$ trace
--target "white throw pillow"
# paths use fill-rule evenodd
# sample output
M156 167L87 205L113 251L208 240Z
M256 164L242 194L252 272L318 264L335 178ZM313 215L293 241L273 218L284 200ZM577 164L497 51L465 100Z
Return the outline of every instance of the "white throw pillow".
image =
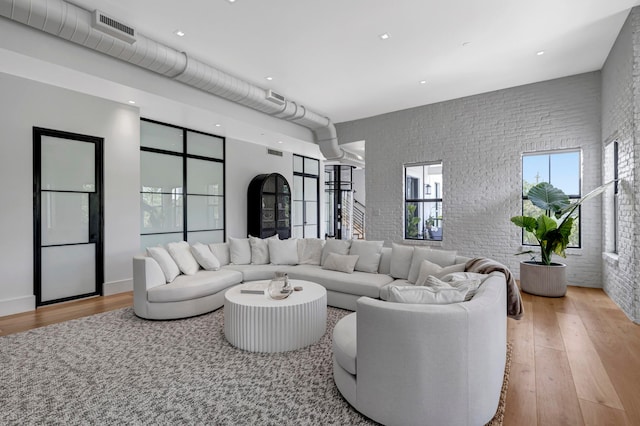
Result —
M220 263L221 266L229 265L230 261L230 254L229 243L213 243L208 245L213 254Z
M165 276L166 282L169 283L173 281L180 273L180 269L166 249L162 247L150 247L145 250L147 250L147 254L155 260L159 265L161 269Z
M345 255L349 254L349 249L351 244L351 240L344 240L328 239L325 244L322 251L321 265L324 265L327 257L330 253L334 253L338 254Z
M334 253L329 253L321 269L331 270L348 273L353 273L354 269L359 257L358 255L342 255Z
M220 269L220 263L211 251L207 245L200 243L196 243L191 246L191 251L194 257L201 267L206 270L215 271Z
M457 251L433 250L429 248L416 247L413 253L411 265L407 280L412 283L416 283L419 273L422 261L426 259L442 267L449 266L455 264L455 260L457 255Z
M167 243L167 250L178 266L181 272L187 275L195 275L200 268L198 263L191 252L189 244L185 241L180 242Z
M243 265L251 263L251 248L248 237L247 239L241 239L229 237L230 257L230 262L237 265Z
M359 257L354 269L357 271L372 273L377 273L381 257L381 252L384 241L376 241L352 240L349 252L350 255L358 255Z
M415 284L420 286L424 284L427 277L432 276L439 278L449 274L459 272L464 272L465 263L451 265L444 268L428 260L423 260L420 265L420 269L418 277L416 280Z
M267 239L263 239L251 236L249 236L249 240L251 249L251 264L269 264L270 260L269 249ZM278 233L274 235L268 239L279 239Z
M303 238L298 240L298 256L299 258L298 263L301 264L320 265L322 257L322 251L324 244L324 240L315 238Z
M435 288L454 288L466 290L466 293L464 301L470 301L476 293L482 282L478 279L473 279L453 281L449 283L443 281L433 276L430 276L426 278L425 286Z
M268 243L270 255L271 263L277 265L298 265L298 252L297 245L298 247L297 239L277 240L279 239L268 239Z
M389 302L416 304L449 304L463 302L468 290L449 287L440 287L436 288L419 286L392 286L389 290Z
M391 276L397 279L406 279L408 278L413 256L414 247L393 243L392 248L390 272Z

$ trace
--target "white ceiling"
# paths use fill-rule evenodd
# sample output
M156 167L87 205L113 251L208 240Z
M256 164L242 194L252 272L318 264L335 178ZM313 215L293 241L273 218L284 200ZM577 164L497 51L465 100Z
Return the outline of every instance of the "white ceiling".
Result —
M120 0L74 0L73 3L90 10L97 8L135 27L139 33L186 52L199 59L264 88L271 88L317 112L326 114L336 123L431 103L600 69L631 7L640 4L640 0L448 0L238 0L232 3L227 0L138 0L124 2ZM187 34L181 38L173 34L178 28ZM383 33L391 34L385 42L378 37Z

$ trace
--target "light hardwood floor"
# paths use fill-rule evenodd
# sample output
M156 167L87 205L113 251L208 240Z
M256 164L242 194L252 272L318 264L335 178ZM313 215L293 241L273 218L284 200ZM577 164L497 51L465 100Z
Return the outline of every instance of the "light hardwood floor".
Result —
M504 426L541 425L609 425L613 426L640 425L640 326L633 324L602 290L570 287L565 298L546 298L523 294L526 314L522 321L508 320L508 337L514 344ZM132 305L133 296L131 292L88 299L41 308L34 312L0 317L0 336Z

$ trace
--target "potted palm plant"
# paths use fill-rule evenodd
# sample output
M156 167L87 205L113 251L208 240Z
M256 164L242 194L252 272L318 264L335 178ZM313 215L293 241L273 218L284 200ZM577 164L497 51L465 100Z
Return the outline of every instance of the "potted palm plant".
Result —
M546 182L542 182L532 187L527 195L532 204L539 208L544 212L537 217L527 216L515 216L510 219L513 223L531 233L537 241L540 247L540 262L534 259L520 263L520 281L522 290L528 293L552 297L562 297L566 292L566 264L552 262L552 257L554 253L564 258L566 257L565 251L569 243L574 223L579 212L578 207L584 202L602 193L614 180L595 189L577 201L571 202L568 196L561 190ZM534 253L533 249L517 253L518 255Z

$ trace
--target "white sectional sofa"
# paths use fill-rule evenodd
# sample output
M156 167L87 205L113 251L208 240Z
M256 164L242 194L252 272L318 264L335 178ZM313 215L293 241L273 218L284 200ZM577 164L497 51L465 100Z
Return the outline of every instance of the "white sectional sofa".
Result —
M248 281L271 279L278 272L286 272L290 278L313 281L326 287L328 305L354 311L356 307L356 301L363 296L374 298L386 298L388 286L392 284L406 285L412 263L414 248L410 246L383 247L381 242L330 240L325 244L323 240L311 239L300 240L297 244L297 256L286 256L286 250L270 258L277 263L265 263L264 255L260 260L260 252L250 245L249 239L238 239L230 238L230 242L208 245L219 260L221 267L217 270L196 269L191 275L181 273L170 282L158 261L147 253L133 257L134 309L137 316L149 319L175 319L202 314L220 308L224 303L224 292L230 287ZM332 252L338 259L351 257L355 247L359 261L369 259L360 266L358 262L350 273L328 269L325 261ZM462 268L468 258L457 256L455 252L420 248L415 250L429 251L442 266L457 264ZM290 253L292 239L279 241L269 241L274 255L278 247L288 245ZM316 250L305 250L299 247L311 241L316 245ZM321 251L317 251L317 244L323 244Z

